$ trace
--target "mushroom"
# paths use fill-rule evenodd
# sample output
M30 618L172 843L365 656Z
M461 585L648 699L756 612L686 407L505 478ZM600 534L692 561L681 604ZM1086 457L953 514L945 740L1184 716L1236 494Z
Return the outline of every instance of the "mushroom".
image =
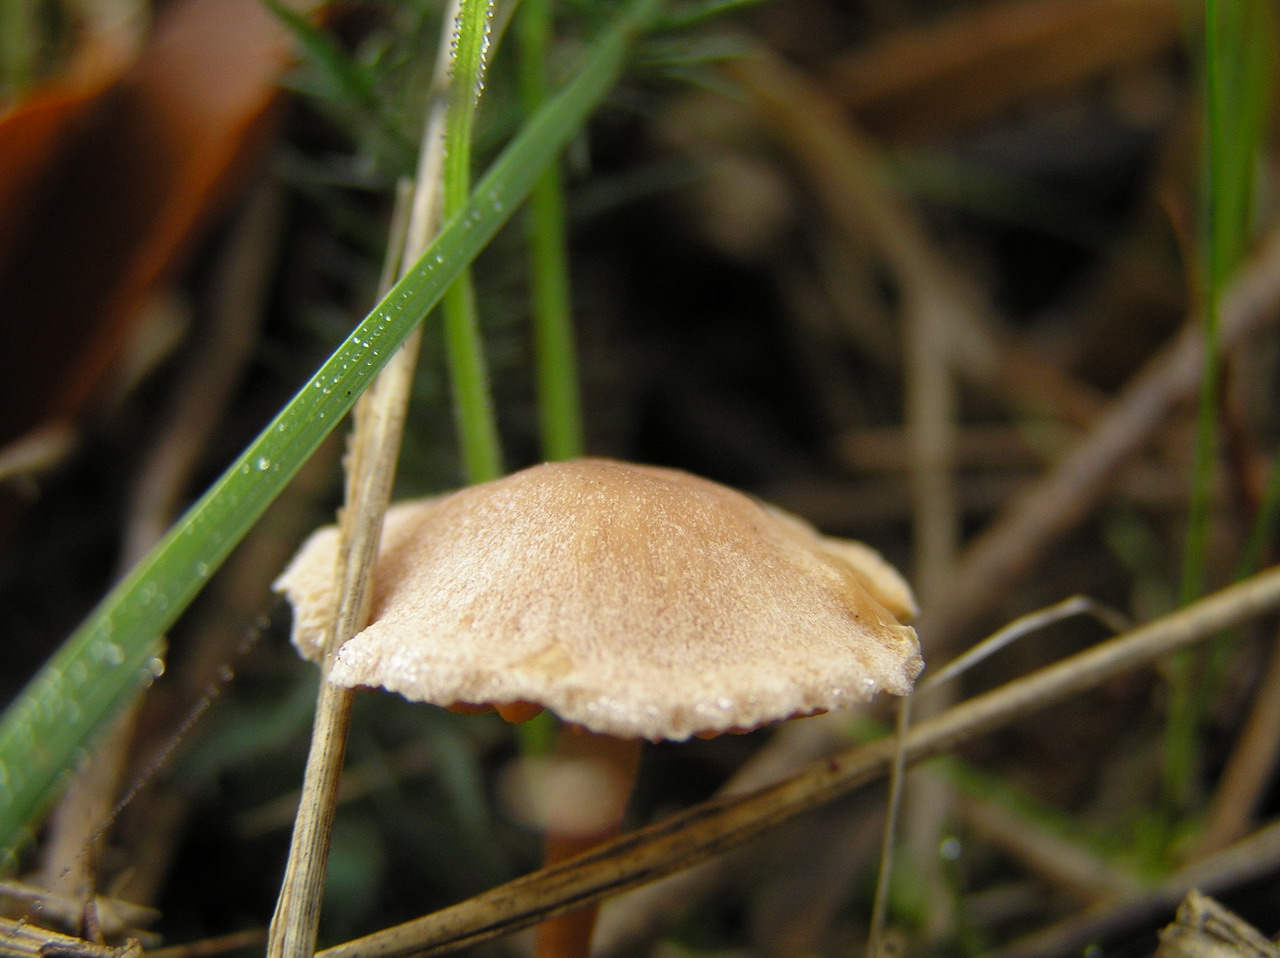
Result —
M329 678L338 685L384 687L412 700L465 710L494 708L513 721L550 709L567 723L561 740L568 753L598 761L622 787L613 822L581 836L550 836L549 857L563 857L616 832L642 741L708 736L849 706L882 691L905 696L923 665L911 620L917 612L910 588L892 566L866 545L824 537L805 521L727 487L681 471L598 459L545 464L444 496L397 504L388 511L374 577L370 625L340 647ZM330 527L313 534L275 585L294 606L293 642L305 656L318 658L333 584L338 531ZM584 955L595 911L567 922L547 922L538 954ZM576 920L570 943L546 944Z

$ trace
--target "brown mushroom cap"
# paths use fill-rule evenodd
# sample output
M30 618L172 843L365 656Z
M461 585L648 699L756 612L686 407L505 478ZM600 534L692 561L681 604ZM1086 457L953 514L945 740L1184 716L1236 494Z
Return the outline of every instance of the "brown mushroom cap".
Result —
M379 686L434 705L534 703L595 731L622 737L681 740L695 734L750 728L779 719L838 708L884 690L905 695L922 666L917 636L903 621L916 613L910 590L894 569L869 547L823 537L801 520L719 484L675 470L590 459L541 465L439 498L401 503L388 512L375 574L371 624L340 648L330 679L344 686ZM275 585L295 606L294 643L315 659L331 604L338 533L332 527L315 533Z

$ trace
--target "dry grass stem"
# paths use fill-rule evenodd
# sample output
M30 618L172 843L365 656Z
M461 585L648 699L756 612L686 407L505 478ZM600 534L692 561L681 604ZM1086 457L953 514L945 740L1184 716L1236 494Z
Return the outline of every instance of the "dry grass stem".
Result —
M444 910L322 952L323 958L354 958L442 954L531 926L549 917L654 880L718 854L774 826L878 778L887 771L895 745L890 739L833 755L784 782L741 797L714 800L627 835L559 865L538 871ZM912 763L950 751L969 739L1037 712L1058 701L1182 647L1249 620L1280 605L1280 568L1273 568L1163 618L957 706L916 726L906 738L905 759Z
M8 483L18 480L35 478L51 471L63 464L76 446L76 432L65 423L57 422L31 431L0 448L0 483Z
M1097 905L995 952L990 958L1048 958L1078 954L1091 943L1131 928L1157 924L1192 890L1213 894L1232 886L1264 877L1280 866L1280 824L1272 824L1190 867L1176 872L1158 886L1134 896Z
M1275 769L1280 750L1280 640L1273 644L1270 663L1254 696L1253 705L1229 759L1206 815L1206 823L1197 844L1196 858L1214 852L1247 833L1250 822Z
M77 927L82 923L86 906L86 899L51 894L44 890L23 883L6 881L0 883L0 902L8 906L16 906L20 913L39 915L43 925L55 925L68 929ZM96 897L91 900L101 934L109 938L116 938L129 931L150 925L160 917L158 912L130 901L113 898Z
M1029 441L1025 433L1011 424L983 425L963 425L957 435L953 448L953 460L958 468L1015 469L1028 470L1044 465L1045 449ZM895 426L883 427L867 426L839 436L838 451L842 461L851 472L874 472L897 473L908 467L908 455L903 429Z
M1075 616L1090 615L1116 633L1125 631L1132 625L1119 612L1084 596L1074 596L1060 602L1017 618L988 637L970 648L937 671L930 674L927 680L919 687L918 692L929 690L958 676L1013 643L1056 622Z
M268 953L272 958L307 956L314 953L328 852L328 842L337 805L338 789L354 692L325 681L335 650L366 624L371 598L370 582L384 515L388 504L421 335L418 331L411 335L358 403L349 457L347 499L340 521L341 539L336 579L340 585L335 613L326 646L309 755L289 858L269 936Z
M265 944L266 938L265 929L243 931L162 948L151 949L146 952L147 958L207 958Z
M104 845L104 834L110 823L133 736L139 706L136 700L111 726L92 755L77 772L50 816L47 844L44 846L39 881L50 892L80 900L91 898L96 892L96 861Z
M139 958L144 953L141 944L134 939L119 947L96 944L83 939L40 928L21 921L0 917L0 941L3 945L3 953L11 958L101 958Z
M126 541L119 567L122 575L146 554L167 530L179 511L193 474L200 466L200 459L222 421L256 345L268 296L283 212L284 194L280 183L267 178L255 187L214 269L213 298L205 316L201 316L199 341L191 345L192 360L177 382L178 394L172 401L157 442L149 452L131 498L126 527Z
M422 335L420 326L406 340L356 406L347 470L346 503L340 519L340 545L335 580L338 584L334 616L325 643L311 749L304 774L303 789L281 891L268 933L269 958L305 958L315 951L330 833L336 812L353 692L325 681L336 650L367 623L371 598L370 585L384 518L390 497ZM383 289L389 288L404 266L417 261L437 227L444 114L440 98L433 98L423 132L417 186L411 196L402 195L383 278ZM441 89L448 83L450 29L443 30L434 78ZM445 24L456 22L457 5L452 3Z

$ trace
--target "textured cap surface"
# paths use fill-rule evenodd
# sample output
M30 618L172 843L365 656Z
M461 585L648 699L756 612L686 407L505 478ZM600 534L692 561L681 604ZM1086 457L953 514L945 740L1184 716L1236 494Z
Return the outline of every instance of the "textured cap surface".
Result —
M750 728L778 719L841 707L882 690L905 695L922 666L916 632L902 623L916 612L909 587L889 564L867 546L823 537L801 520L726 487L676 470L590 459L541 465L439 498L401 503L388 512L375 576L371 625L341 647L330 680L347 686L379 686L436 705L532 702L598 732L625 737L682 739L694 734ZM338 533L331 527L314 534L275 585L295 606L294 642L305 655L316 657L330 605Z

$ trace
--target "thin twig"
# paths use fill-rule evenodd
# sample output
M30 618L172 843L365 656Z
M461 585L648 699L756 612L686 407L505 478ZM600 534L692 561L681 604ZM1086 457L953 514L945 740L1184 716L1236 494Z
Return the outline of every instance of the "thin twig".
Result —
M1117 633L1124 631L1131 625L1121 613L1086 596L1074 596L1050 606L1019 617L969 649L938 671L930 673L922 687L926 689L939 685L961 674L1007 646L1033 632L1070 617L1083 614L1091 615Z
M86 903L84 899L57 895L36 887L12 881L0 882L0 902L7 914L22 913L31 915L39 920L42 926L56 926L66 928L77 928L83 920ZM92 903L98 918L99 929L104 936L113 938L153 923L160 917L159 911L117 898L95 897Z
M906 739L910 728L913 697L909 695L898 702L893 739L896 745L889 768L889 788L881 840L880 858L870 919L865 958L876 958L888 952L883 943L888 914L898 817L902 801L906 767ZM951 790L948 784L944 792L950 805ZM921 781L918 772L914 781Z
M190 485L190 479L223 417L255 347L272 276L283 208L283 190L279 182L266 178L256 186L215 266L210 305L191 348L192 360L178 381L177 393L167 405L168 414L131 493L125 533L126 541L117 573L123 575L159 541L177 514Z
M1221 955L1236 958L1280 958L1280 948L1257 929L1219 903L1193 889L1177 908L1176 922L1160 930L1160 946L1154 958L1216 958Z

